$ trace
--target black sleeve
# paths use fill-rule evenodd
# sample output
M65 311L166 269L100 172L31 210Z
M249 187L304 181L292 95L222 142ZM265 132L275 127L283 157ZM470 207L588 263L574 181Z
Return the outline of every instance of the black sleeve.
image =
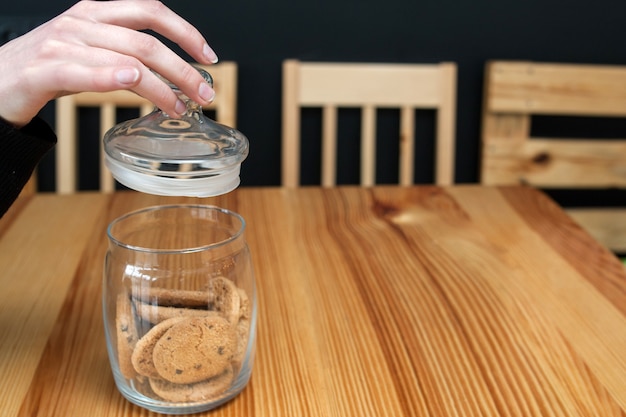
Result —
M37 165L45 154L56 144L56 136L52 129L41 119L35 118L27 125L20 129L16 128L0 119L0 217L4 214L16 199Z

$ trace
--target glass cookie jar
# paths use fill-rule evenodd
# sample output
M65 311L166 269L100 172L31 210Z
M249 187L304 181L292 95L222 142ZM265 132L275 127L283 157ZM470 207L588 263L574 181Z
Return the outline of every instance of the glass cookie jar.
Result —
M246 137L234 128L220 124L205 116L200 106L181 92L176 86L164 79L187 106L187 112L179 119L172 118L157 108L146 116L120 123L112 128L104 135L103 142L105 163L116 180L129 188L149 194L198 197L209 197L227 193L239 186L241 162L248 156L249 143ZM209 84L213 86L213 80L209 73L200 68L196 68Z
M108 228L109 247L105 259L103 282L103 310L108 353L116 385L123 396L133 403L152 411L169 414L185 414L209 410L227 402L243 390L250 378L254 361L257 307L254 275L249 250L244 236L245 222L241 216L229 210L207 205L171 205L145 208L122 216L113 221Z

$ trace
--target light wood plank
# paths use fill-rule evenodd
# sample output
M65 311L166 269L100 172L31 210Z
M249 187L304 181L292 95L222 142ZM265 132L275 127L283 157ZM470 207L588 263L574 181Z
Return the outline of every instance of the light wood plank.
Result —
M382 106L397 106L398 104L415 105L427 108L437 106L440 102L442 84L437 64L418 66L395 64L377 64L373 63L365 65L349 63L339 64L327 63L308 63L302 69L301 77L312 81L302 85L298 98L300 104L310 106L320 106L328 102L343 106L360 106L366 104L376 104ZM420 91L417 100L414 91Z
M487 107L489 111L507 113L552 114L626 116L626 70L618 66L538 63L528 62L509 62L499 61L491 64L492 81L487 99Z
M484 176L481 180L487 185L501 185L525 183L548 188L595 188L626 187L626 141L612 140L577 140L536 138L520 143L493 138L485 146Z
M626 210L615 208L608 208L604 209L594 208L570 208L566 211L574 220L580 224L596 239L601 242L606 242L607 246L614 249L619 253L626 253Z
M0 380L0 391L3 397L2 406L3 415L16 415L29 388L40 358L49 338L71 282L80 273L79 266L85 245L96 236L102 236L103 229L94 229L105 212L106 200L93 195L59 197L38 195L23 210L0 241L0 287L0 315L2 322L0 329L0 371L5 377Z
M13 302L21 322L29 326L8 325L14 332L10 342L0 337L0 360L13 354L12 341L28 345L29 354L20 350L25 366L9 361L9 370L28 369L0 389L0 403L6 416L88 415L96 417L146 416L146 411L126 402L116 390L110 372L101 321L100 290L106 224L114 218L135 209L157 204L205 202L238 211L247 221L246 237L252 254L259 298L258 346L251 383L238 397L210 413L214 416L275 417L301 415L345 416L350 415L401 416L434 415L521 416L592 416L621 417L626 410L626 290L626 271L619 261L581 229L551 200L531 187L494 188L468 185L451 187L364 187L242 188L223 196L204 199L161 197L132 192L62 196L34 195L0 237L0 283L28 294ZM31 259L34 252L53 266L47 271ZM17 297L0 292L0 317L6 317L4 300ZM35 275L35 281L14 282L15 273ZM30 252L19 250L29 244Z
M553 249L536 233L528 234L521 221L515 219L516 213L499 210L496 216L490 209L492 203L505 210L512 210L504 204L495 204L500 195L494 190L493 197L487 197L489 204L471 204L466 207L473 223L483 225L479 228L484 231L485 245L469 242L478 250L485 250L487 244L506 248L517 255L513 258L503 258L509 262L501 264L501 269L490 276L499 278L493 281L495 291L501 288L502 280L512 280L510 291L515 291L518 305L527 305L527 300L533 299L533 309L537 320L543 320L546 327L540 337L551 335L565 339L554 345L562 348L561 354L565 354L564 361L572 361L571 366L581 373L577 378L585 380L585 368L578 368L578 359L587 364L595 376L622 408L626 407L626 392L620 388L624 381L623 376L626 371L626 357L622 354L626 346L626 332L615 332L615 326L626 325L626 317L612 305L601 302L602 294L570 264L558 256L541 257L540 253L550 253ZM573 402L575 393L560 384L556 375L549 375L551 365L560 353L554 351L541 366L546 367L545 371L555 395L567 397ZM467 202L472 197L469 189L457 189L452 195ZM594 340L602 339L601 346L593 344ZM543 349L549 347L545 342L536 348ZM570 278L565 282L560 277L562 273ZM543 263L538 269L536 261L541 258ZM526 309L526 314L533 314L530 310ZM464 262L464 268L471 267Z

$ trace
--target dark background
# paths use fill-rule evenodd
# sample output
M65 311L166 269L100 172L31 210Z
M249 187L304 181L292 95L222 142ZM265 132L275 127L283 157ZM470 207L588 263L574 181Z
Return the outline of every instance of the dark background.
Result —
M259 2L234 0L218 2L182 0L166 2L166 4L200 29L222 60L236 61L239 66L238 128L250 138L251 152L242 169L242 185L278 185L280 180L281 62L287 58L316 61L391 62L422 63L453 61L458 64L458 90L456 180L463 183L478 181L480 118L484 63L491 59L506 59L582 63L626 64L626 0L568 1L540 0L385 0L322 0L314 3L289 0ZM72 5L71 1L21 0L4 2L0 25L0 40L5 41L54 16ZM432 144L419 141L416 181L427 182L432 162ZM44 187L52 183L51 156L41 166L40 181ZM341 153L350 166L359 143L349 141ZM96 150L99 137L81 139L84 152L89 153L89 146ZM354 114L347 111L344 130L358 129ZM53 109L49 106L41 112L44 118L53 123ZM626 128L619 126L608 134L626 137ZM320 153L311 138L307 152ZM310 132L316 131L315 123L306 121L313 115L305 115L305 123L311 123ZM343 182L356 181L351 174L345 174ZM91 182L87 177L80 187L89 188ZM394 149L393 145L379 144L379 149ZM393 114L382 114L383 121L393 119ZM314 172L305 176L309 180L315 176ZM383 181L393 181L393 175ZM315 172L315 163L309 164Z

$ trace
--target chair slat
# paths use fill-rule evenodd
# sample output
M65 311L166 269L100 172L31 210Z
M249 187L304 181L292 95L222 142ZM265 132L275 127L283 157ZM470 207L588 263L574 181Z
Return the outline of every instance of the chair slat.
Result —
M76 189L77 161L76 155L77 137L77 117L75 109L75 96L65 96L56 100L56 132L59 139L56 148L55 166L56 176L56 191L61 194L73 193Z
M300 74L296 63L289 61L284 64L283 71L283 81L282 100L283 104L282 117L282 155L281 160L282 180L282 184L287 187L294 188L300 184L300 139L300 108L298 99Z
M435 176L437 185L450 185L454 183L454 170L456 150L455 137L455 124L456 117L455 113L456 105L456 67L449 65L443 65L441 69L441 100L437 114L437 128L435 148L436 148L436 156Z
M323 114L322 135L322 185L325 187L331 187L337 180L337 171L336 167L337 159L337 109L333 106L324 106L322 113Z
M361 144L361 185L366 186L370 186L374 185L376 176L376 111L373 105L365 105L362 110L362 125L361 129L362 133Z
M101 104L100 115L100 136L103 137L116 123L116 105L112 102L105 102ZM103 142L100 140L100 190L104 192L112 192L115 188L115 182L111 174L104 163L104 151Z
M323 107L322 147L322 186L329 187L335 184L336 180L337 141L336 129L337 125L337 109L333 106L328 105Z
M399 181L401 185L409 185L413 183L414 171L414 167L413 160L415 152L415 125L413 115L414 111L410 106L405 106L401 109L400 118L400 144Z

